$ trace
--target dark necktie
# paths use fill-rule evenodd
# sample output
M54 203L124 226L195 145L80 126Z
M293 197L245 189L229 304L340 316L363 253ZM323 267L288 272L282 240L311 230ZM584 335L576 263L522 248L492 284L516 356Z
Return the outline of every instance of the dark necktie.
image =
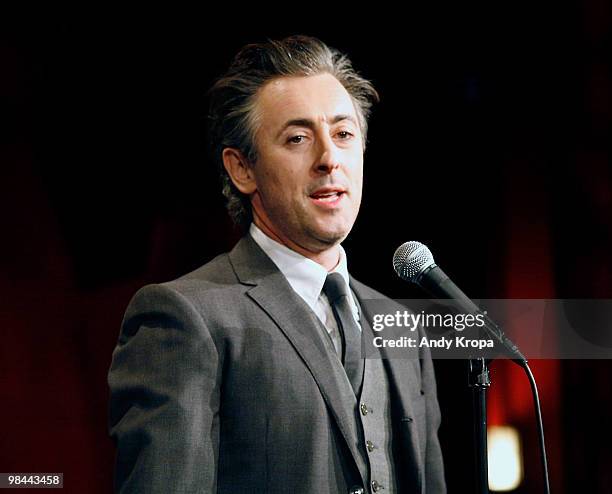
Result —
M348 287L340 273L330 273L327 277L323 287L323 291L326 295L330 303L339 329L343 339L343 351L342 360L346 373L353 388L356 396L359 396L364 368L364 363L361 350L361 331L353 316L350 304Z

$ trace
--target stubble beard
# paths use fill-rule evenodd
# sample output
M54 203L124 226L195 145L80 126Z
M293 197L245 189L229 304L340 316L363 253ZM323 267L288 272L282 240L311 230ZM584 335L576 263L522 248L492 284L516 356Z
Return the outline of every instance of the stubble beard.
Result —
M287 209L282 207L273 208L269 213L269 217L280 229L285 237L295 243L301 248L314 253L321 253L338 245L347 237L351 230L356 218L351 222L341 225L330 231L318 226L318 221L313 218L314 214L306 208L296 208L294 215L286 216ZM328 221L335 221L333 215ZM325 220L321 220L325 225Z
M328 231L324 231L306 218L302 218L303 232L305 240L312 244L310 247L313 251L322 252L338 245L346 239L352 228L352 224L347 227L340 226L334 230Z

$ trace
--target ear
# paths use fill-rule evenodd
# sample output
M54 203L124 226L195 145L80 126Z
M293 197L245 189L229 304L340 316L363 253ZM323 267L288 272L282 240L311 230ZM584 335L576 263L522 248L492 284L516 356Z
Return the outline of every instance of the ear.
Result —
M256 191L257 189L252 169L242 152L237 149L228 147L222 150L222 158L224 167L236 188L242 193L246 195L250 195Z

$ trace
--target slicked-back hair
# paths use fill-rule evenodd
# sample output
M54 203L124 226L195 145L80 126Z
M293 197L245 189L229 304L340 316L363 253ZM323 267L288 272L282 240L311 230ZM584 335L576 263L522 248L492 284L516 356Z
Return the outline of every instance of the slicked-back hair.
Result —
M354 103L365 147L367 132L367 122L372 104L379 101L378 94L371 83L356 72L347 56L313 37L297 35L280 40L269 40L263 43L245 45L236 55L225 74L216 81L209 92L210 104L208 118L208 127L211 150L220 174L223 195L226 199L228 212L234 223L244 228L253 220L249 197L241 193L233 184L223 165L222 152L227 147L238 149L246 159L249 166L255 166L258 158L255 138L259 124L255 108L258 91L268 82L279 77L297 77L312 76L326 73L335 77L348 92Z

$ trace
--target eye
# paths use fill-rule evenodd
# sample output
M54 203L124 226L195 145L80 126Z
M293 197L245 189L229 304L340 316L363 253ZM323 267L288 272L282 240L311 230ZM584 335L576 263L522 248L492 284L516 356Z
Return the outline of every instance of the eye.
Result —
M351 132L347 131L339 131L337 134L338 137L343 140L349 139L354 136L353 135Z
M303 142L305 140L306 136L302 135L297 135L290 137L287 142L290 143L295 144L299 144Z

